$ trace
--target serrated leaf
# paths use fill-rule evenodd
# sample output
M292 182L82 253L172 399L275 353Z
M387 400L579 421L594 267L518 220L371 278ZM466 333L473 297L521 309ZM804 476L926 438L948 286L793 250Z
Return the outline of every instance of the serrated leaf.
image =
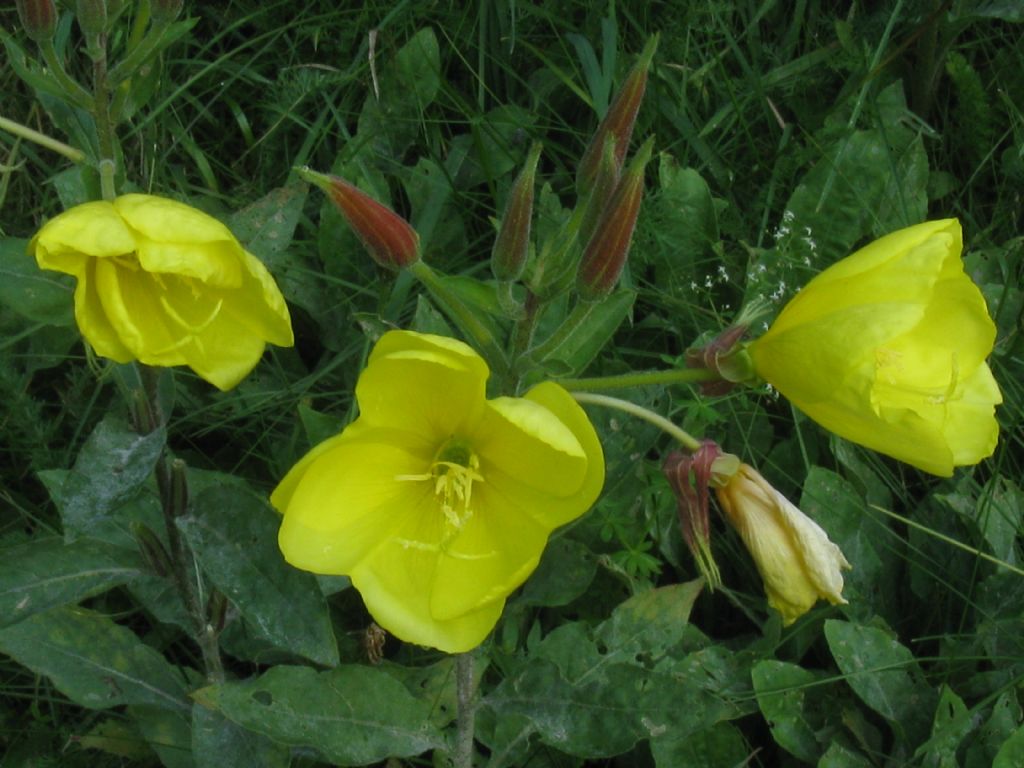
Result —
M332 666L338 663L337 647L325 600L314 577L287 564L277 547L277 535L280 519L264 501L251 494L232 487L209 487L195 497L192 513L176 521L204 571L213 583L238 609L251 625L276 646L326 666Z
M61 513L64 526L65 539L70 542L81 536L87 536L108 524L115 509L138 492L149 479L165 444L165 431L160 428L147 435L139 435L115 417L106 417L94 430L80 451L72 471L67 474L59 488L51 488L51 494Z
M287 748L260 734L247 730L225 718L220 713L195 704L192 715L192 752L196 768L287 768L290 763L290 756Z
M32 615L56 606L74 603L129 581L140 574L136 553L116 549L101 542L83 539L67 545L58 537L50 537L0 549L0 628L16 623Z
M412 697L403 685L381 670L363 666L345 665L319 674L311 668L280 665L252 680L228 683L202 689L193 695L201 704L215 708L235 723L284 744L318 749L328 760L345 765L362 765L393 757L413 756L445 744L442 735L430 722L429 705Z
M172 667L160 653L141 642L134 633L100 614L76 607L60 607L33 616L0 631L0 649L34 672L48 676L57 688L79 705L92 709L104 709L125 704L139 704L187 712L190 706L185 695L182 675Z
M36 322L58 325L69 325L73 323L73 301L74 279L60 273L39 269L35 259L25 251L29 241L21 238L0 237L0 302L25 317Z
M864 703L887 719L904 748L917 746L926 736L936 701L935 692L920 679L920 671L912 653L889 633L877 628L836 620L826 620L825 634L834 659L846 678L847 683Z

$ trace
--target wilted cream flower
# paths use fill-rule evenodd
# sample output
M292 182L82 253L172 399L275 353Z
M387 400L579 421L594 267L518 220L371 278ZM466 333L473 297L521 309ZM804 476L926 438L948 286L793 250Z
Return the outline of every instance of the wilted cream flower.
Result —
M727 518L740 535L752 556L763 581L769 604L781 613L785 625L790 624L807 611L822 597L834 605L848 602L841 595L844 583L841 571L852 567L824 530L774 488L755 470L747 464L741 464L734 475L719 480L722 484L715 488L718 501Z

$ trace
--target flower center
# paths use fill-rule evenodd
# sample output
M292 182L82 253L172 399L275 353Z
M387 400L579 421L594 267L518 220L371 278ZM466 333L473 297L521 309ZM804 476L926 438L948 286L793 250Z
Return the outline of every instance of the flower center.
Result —
M472 515L471 503L473 482L483 482L483 478L479 471L479 460L467 441L453 436L440 447L431 465L429 475L434 482L434 492L439 501L446 520L456 530L461 529Z

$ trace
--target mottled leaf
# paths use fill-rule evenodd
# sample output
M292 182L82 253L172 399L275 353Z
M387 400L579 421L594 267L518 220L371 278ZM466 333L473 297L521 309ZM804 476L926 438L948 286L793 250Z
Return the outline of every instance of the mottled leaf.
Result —
M61 538L47 537L13 546L0 548L0 628L14 623L55 606L76 602L124 583L139 575L138 557L133 552L115 549L101 542L84 539L66 545Z
M319 674L311 668L280 665L252 680L227 683L202 689L193 695L200 703L218 710L235 723L284 744L315 748L329 760L346 765L361 765L393 757L413 756L444 744L443 736L430 722L429 705L412 697L403 685L381 670L363 666L344 665Z
M195 498L191 514L178 519L178 525L203 569L213 583L238 609L251 625L276 646L326 666L332 666L338 663L337 649L325 599L314 577L287 564L276 543L280 518L266 503L253 494L234 487L208 487Z
M290 763L289 749L263 735L246 729L227 719L220 713L195 704L192 715L192 751L196 768L287 768Z
M846 678L847 683L866 705L887 719L904 747L913 747L920 743L926 735L936 703L935 692L920 679L920 671L912 653L889 633L880 629L836 620L828 620L825 624L825 634L834 659Z
M31 617L0 631L0 649L34 672L50 677L56 687L77 704L92 709L102 709L127 704L149 705L167 709L188 711L190 705L185 697L183 676L156 650L142 643L134 633L100 614L76 607L60 607Z

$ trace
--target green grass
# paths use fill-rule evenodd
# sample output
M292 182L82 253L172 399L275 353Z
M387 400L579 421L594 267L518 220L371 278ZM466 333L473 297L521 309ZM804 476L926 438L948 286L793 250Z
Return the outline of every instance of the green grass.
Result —
M516 595L480 656L482 706L476 726L483 765L547 766L706 765L951 766L1016 766L1024 749L1021 547L1024 458L1024 266L1020 191L1024 177L1024 27L1012 3L794 3L583 3L262 3L189 4L197 25L163 53L146 101L121 125L123 187L181 199L227 220L276 276L292 308L297 346L273 350L237 389L221 395L187 371L176 371L167 446L196 470L226 473L264 498L302 453L354 417L353 387L374 338L387 327L436 328L440 317L414 281L379 270L319 191L298 186L293 166L345 173L410 219L423 237L425 260L442 271L485 279L496 218L532 140L543 141L536 227L543 232L572 201L576 164L615 88L651 34L661 38L632 144L657 137L625 284L638 294L630 317L586 372L593 376L679 365L688 346L725 328L743 304L762 294L776 310L811 276L870 239L923 218L958 217L964 225L968 271L982 289L999 332L990 364L1002 389L1001 440L993 458L940 480L831 436L762 387L711 399L686 386L632 391L628 396L736 452L831 531L853 563L843 608L820 605L788 629L766 605L758 574L738 537L716 515L713 540L725 587L698 595L688 623L671 589L698 576L677 528L675 501L659 469L670 441L649 425L594 411L612 480L595 509L556 538L539 570ZM65 307L31 317L0 300L0 546L7 548L62 533L68 527L40 472L71 469L97 424L125 413L126 372L87 353ZM45 670L0 655L0 766L209 766L191 756L190 718L138 705L91 709ZM45 149L0 133L0 237L29 238L46 219L85 197L96 179ZM452 671L438 653L387 640L383 667L369 667L361 640L370 620L355 590L324 581L341 661L402 682L439 727L453 728ZM121 585L82 600L175 669L189 690L199 687L200 651L172 614L176 603ZM285 664L315 665L255 634L231 608L222 642L229 677L241 681ZM2 66L0 114L64 140L65 119ZM286 751L257 740L266 763L244 762L247 733L218 719L200 748L223 765L287 765ZM68 43L71 74L88 81L78 30L65 7L58 39ZM156 486L142 484L120 514L144 520ZM291 766L321 766L313 738L293 743ZM279 248L259 229L268 211L287 211ZM630 735L630 710L673 728ZM13 8L5 8L0 25L31 52ZM437 53L405 46L432 31ZM120 22L110 44L118 52L130 27ZM615 634L617 625L640 633L633 646ZM628 713L603 720L594 701ZM426 753L394 764L429 765ZM566 713L542 704L565 699Z

